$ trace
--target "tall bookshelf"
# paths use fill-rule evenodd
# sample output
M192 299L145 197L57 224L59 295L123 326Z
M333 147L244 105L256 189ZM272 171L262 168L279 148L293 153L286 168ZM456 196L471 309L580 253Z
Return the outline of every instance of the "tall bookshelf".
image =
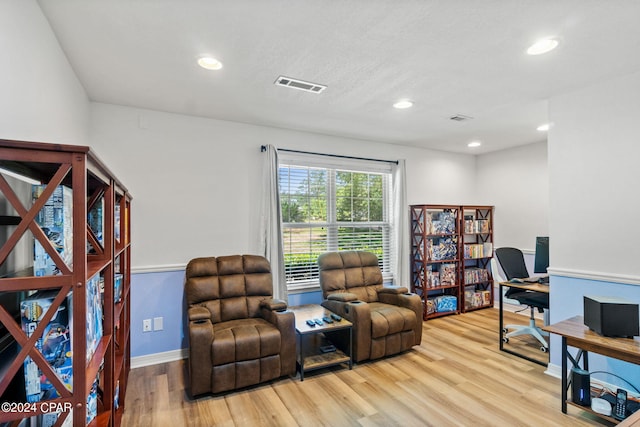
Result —
M410 205L411 273L411 290L422 297L424 310L424 320L493 306L493 281L490 270L490 262L493 252L493 206L433 205Z
M460 206L446 205L411 205L410 209L411 249L411 285L412 291L421 296L423 303L423 313L424 320L452 314L458 314L460 310L460 270L461 266L460 257L461 241L459 228L461 211Z
M462 216L461 230L463 246L462 257L461 297L462 295L461 310L466 312L493 306L494 297L493 290L493 280L490 265L493 254L493 206L461 206Z
M17 425L28 418L28 425L119 426L123 411L130 363L130 226L131 194L88 147L4 140L0 140L0 204L5 215L0 216L0 263L2 270L0 298L4 302L0 309L0 401L13 403L0 413L0 424ZM57 202L63 214L64 232L41 224L49 206ZM34 374L41 384L34 390L26 387L25 372ZM36 182L39 187L37 195L32 191ZM60 193L69 200L58 201ZM95 411L95 416L88 420L88 414ZM42 259L46 259L46 268L42 268ZM37 300L45 295L51 298Z

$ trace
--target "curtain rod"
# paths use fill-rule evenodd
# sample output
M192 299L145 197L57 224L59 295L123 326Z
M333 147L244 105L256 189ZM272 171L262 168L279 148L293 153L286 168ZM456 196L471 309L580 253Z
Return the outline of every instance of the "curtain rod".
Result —
M281 148L283 149L276 149L279 151L295 153L304 154L317 155L331 157L350 159L355 160L374 161L378 162L398 164L399 161L368 158L341 155L321 153L305 151L288 149ZM261 152L266 151L267 147L263 144L261 147Z

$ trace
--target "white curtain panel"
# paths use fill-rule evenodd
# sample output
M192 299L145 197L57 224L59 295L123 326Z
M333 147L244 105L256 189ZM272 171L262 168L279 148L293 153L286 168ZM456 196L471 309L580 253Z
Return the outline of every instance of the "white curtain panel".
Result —
M409 254L409 226L406 184L406 176L405 159L400 159L397 164L392 165L392 192L394 200L393 206L394 240L394 249L392 252L392 265L394 269L394 284L398 286L406 286L410 291Z
M273 284L273 297L288 302L287 286L285 276L280 205L278 174L278 153L276 148L271 145L267 145L264 155L263 166L261 217L260 249L262 253L269 261L271 265Z

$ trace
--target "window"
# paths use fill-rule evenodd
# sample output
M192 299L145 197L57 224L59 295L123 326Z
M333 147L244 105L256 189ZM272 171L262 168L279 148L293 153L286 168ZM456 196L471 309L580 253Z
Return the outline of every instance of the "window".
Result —
M283 239L286 280L289 290L303 289L318 286L318 276L317 257L326 251L352 250L365 250L377 254L385 280L390 280L392 276L390 257L392 227L390 222L391 212L391 166L387 163L340 159L323 156L281 153L279 164L279 185L283 230Z

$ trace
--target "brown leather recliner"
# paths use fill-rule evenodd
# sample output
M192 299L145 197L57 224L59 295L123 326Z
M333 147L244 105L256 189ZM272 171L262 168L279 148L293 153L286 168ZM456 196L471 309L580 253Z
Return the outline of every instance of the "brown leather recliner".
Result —
M320 283L324 296L323 306L353 323L353 360L357 362L367 359L374 359L398 353L420 344L422 336L422 304L419 295L409 293L405 287L384 287L377 257L370 252L352 251L324 253L318 259L320 274ZM347 343L338 343L342 348ZM339 340L339 337L331 337Z
M199 258L191 260L187 266L185 290L188 310L190 391L192 396L210 392L217 393L256 384L286 375L294 375L296 368L296 354L294 314L288 310L285 302L272 299L272 277L269 263L264 257L252 255L235 255L219 257Z

